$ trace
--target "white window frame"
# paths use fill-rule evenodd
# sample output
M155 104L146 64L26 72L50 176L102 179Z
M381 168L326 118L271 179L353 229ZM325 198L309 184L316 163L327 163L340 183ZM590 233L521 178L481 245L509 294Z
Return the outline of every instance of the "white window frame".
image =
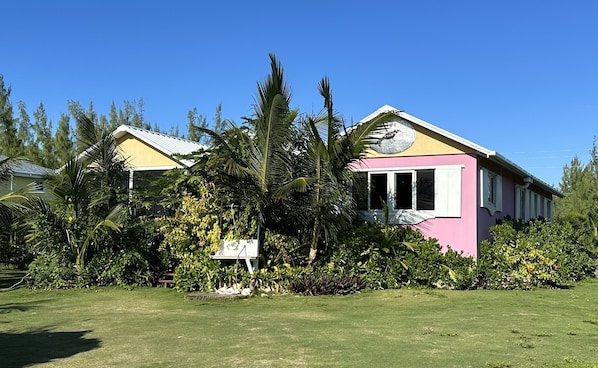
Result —
M485 168L480 168L480 207L486 208L490 213L492 215L503 210L502 176Z
M527 221L528 219L529 199L529 195L528 190L525 186L516 185L515 202L515 218L522 221ZM520 202L523 198L523 203Z
M418 195L417 187L418 171L431 170L434 172L434 182L436 175L435 169L413 169L411 170L402 170L389 172L387 176L387 181L389 188L388 202L392 205L392 209L396 211L405 210L411 210L420 212L433 213L436 207L436 203L434 203L434 209L428 210L417 209ZM395 203L397 195L396 190L396 174L404 174L406 173L411 174L411 208L399 209L395 208ZM434 198L436 195L436 188L434 188ZM391 178L389 181L389 176Z
M462 170L465 165L444 165L442 166L425 166L396 168L380 168L375 170L361 169L356 170L356 172L366 172L368 183L368 211L376 213L379 209L371 209L371 176L378 174L387 174L387 204L390 215L401 219L402 223L410 223L412 218L415 222L431 218L439 217L456 218L461 217L462 179ZM417 172L424 170L434 170L434 210L417 210ZM412 209L395 209L394 206L396 193L395 192L395 175L401 173L412 173Z

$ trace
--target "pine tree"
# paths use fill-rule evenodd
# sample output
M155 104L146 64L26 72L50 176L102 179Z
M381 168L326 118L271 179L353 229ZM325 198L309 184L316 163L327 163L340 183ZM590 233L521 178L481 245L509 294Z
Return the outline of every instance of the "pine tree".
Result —
M74 153L74 143L72 139L71 132L69 117L65 114L61 114L60 118L54 138L54 142L57 156L58 166L64 165L69 159L73 157Z
M114 102L113 100L110 107L109 120L109 125L112 131L113 131L118 128L121 124L120 120L119 122L119 116Z
M188 121L188 135L187 139L196 142L200 142L203 135L200 130L193 128L195 127L204 128L202 129L208 128L207 120L203 115L199 114L197 108L195 107L191 110L189 110L187 115Z
M59 165L56 156L56 152L54 148L54 141L52 138L52 122L48 120L48 115L46 115L46 110L43 103L40 103L36 110L33 113L33 122L32 126L35 133L35 143L39 150L39 155L34 162L39 165L53 168Z
M31 134L32 128L29 115L26 109L26 105L24 101L19 101L18 105L19 115L18 131L17 136L18 140L22 143L23 148L25 157L31 160L35 160L39 155L37 147L35 144L35 136Z
M17 130L16 121L14 118L12 105L10 101L11 88L5 86L3 77L0 73L0 153L6 156L14 157L24 154L21 143L17 137Z
M559 186L561 191L565 194L565 198L557 198L555 202L555 217L577 216L584 219L598 219L598 150L596 146L596 139L594 139L593 145L590 151L590 162L585 166L576 155L572 160L570 164L564 166L562 178Z
M222 105L221 103L217 105L214 118L214 131L220 133L223 131L223 123L221 115L222 109Z
M93 103L94 102L90 101L87 111L83 109L79 101L70 100L68 103L68 108L70 115L74 118L76 123L75 128L75 136L72 141L79 142L79 137L83 136L85 128L81 124L77 118L79 116L85 115L88 119L98 124L98 114L94 110ZM89 147L82 147L78 144L76 144L75 149L75 153L79 154Z

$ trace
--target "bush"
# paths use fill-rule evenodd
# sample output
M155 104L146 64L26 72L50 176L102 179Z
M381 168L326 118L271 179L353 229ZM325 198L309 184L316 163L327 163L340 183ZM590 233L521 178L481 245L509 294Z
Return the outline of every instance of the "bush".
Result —
M29 274L30 272L29 282L33 288L52 289L70 288L78 285L77 280L77 276L74 265L74 260L66 258L64 254L54 252L38 256L29 266Z
M399 288L405 285L412 287L435 287L465 289L475 288L477 284L477 276L475 266L475 260L471 257L464 257L462 253L456 252L449 248L445 253L435 238L426 239L420 232L409 227L376 223L363 223L346 234L336 248L326 266L328 271L349 276L358 276L365 281L370 288L377 289Z
M91 259L86 268L87 274L92 285L103 286L117 285L118 286L150 286L152 274L148 260L139 252L135 250L120 251L116 252L111 249L106 249L97 254Z
M385 225L378 223L362 223L344 234L332 253L328 263L324 265L327 272L351 277L357 276L373 289L400 288L407 280L407 265L405 261L406 255L413 250L414 244L409 243L405 240L410 238L412 230L394 225Z
M448 287L460 290L465 290L476 289L478 286L478 271L476 265L476 260L472 257L467 257L463 255L463 252L458 252L450 248L450 245L447 250L443 255L444 263L447 269L450 280L448 283Z
M479 282L481 287L497 289L529 289L535 287L557 287L572 281L578 281L594 274L596 267L596 261L589 253L585 245L579 241L579 235L570 223L561 221L549 222L545 220L534 220L526 224L508 219L490 228L494 241L483 241L480 245L480 257L478 261Z

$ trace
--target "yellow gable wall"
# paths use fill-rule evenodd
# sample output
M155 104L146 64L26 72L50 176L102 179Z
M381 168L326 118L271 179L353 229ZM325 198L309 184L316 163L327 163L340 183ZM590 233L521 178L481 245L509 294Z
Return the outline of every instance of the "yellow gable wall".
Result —
M135 168L149 167L180 166L177 162L161 152L139 140L135 137L129 134L127 134L116 141L120 152L125 159L127 159L128 165Z
M414 142L409 148L402 152L394 154L383 154L370 150L367 151L366 156L371 158L378 157L391 157L414 156L441 155L472 153L472 149L413 123L409 122L416 132ZM386 120L400 119L393 115Z

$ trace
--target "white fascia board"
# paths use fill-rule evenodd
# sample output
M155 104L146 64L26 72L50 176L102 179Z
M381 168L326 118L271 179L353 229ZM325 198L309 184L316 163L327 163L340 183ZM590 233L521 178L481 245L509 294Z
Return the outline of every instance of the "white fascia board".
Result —
M493 150L488 149L459 136L440 128L425 121L393 107L389 105L384 105L371 114L359 121L357 124L362 124L384 114L391 113L399 117L422 127L470 148L479 154L493 161L523 177L529 177L533 178L535 184L555 195L562 197L564 196L561 192L531 174L519 166Z
M472 149L488 158L492 156L496 155L496 151L491 150L470 141L457 135L440 128L427 122L400 110L396 115L406 120L410 121L431 131L454 141Z
M496 152L474 143L466 139L449 132L434 125L387 104L386 104L361 120L356 125L365 123L385 114L391 113L403 119L413 123L431 131L454 141L472 149L478 153L488 158L495 155Z
M128 167L127 170L138 172L139 171L159 171L164 170L164 171L176 168L186 168L180 165L169 165L167 166L158 166L138 167Z
M520 175L524 178L529 177L531 178L534 185L543 189L551 193L552 194L562 198L564 194L550 185L528 172L524 169L502 155L497 153L490 159L493 161L508 169L516 174Z

